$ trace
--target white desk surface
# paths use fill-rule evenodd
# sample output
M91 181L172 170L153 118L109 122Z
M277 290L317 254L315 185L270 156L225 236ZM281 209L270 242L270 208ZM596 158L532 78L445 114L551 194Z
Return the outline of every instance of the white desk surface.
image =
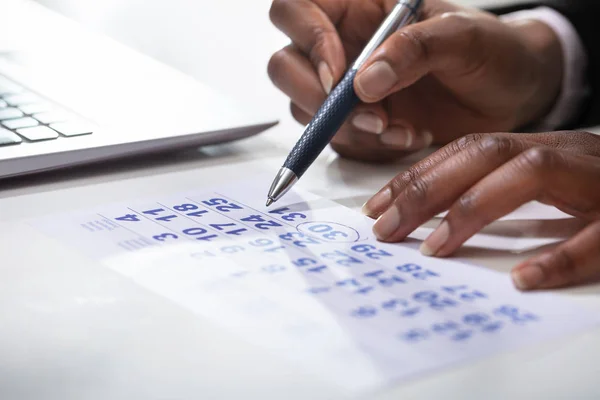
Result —
M139 288L86 259L40 239L39 234L13 223L19 219L145 195L202 187L264 171L275 171L302 128L290 118L286 99L272 87L266 75L266 63L271 53L287 42L268 22L269 0L231 0L226 2L201 0L142 1L46 0L61 3L65 12L141 50L219 88L229 94L270 109L280 116L281 124L257 138L230 145L86 168L0 183L0 292L0 391L2 399L227 399L231 398L318 399L339 398L335 388L252 346ZM556 344L545 345L515 354L507 354L439 373L374 394L375 399L462 399L551 398L588 399L600 397L600 329ZM339 159L328 150L302 181L303 187L355 209L361 206L365 199L399 171L403 166L371 166ZM505 272L525 255L479 250L465 250L461 256L482 266ZM600 284L560 292L586 306L600 311Z

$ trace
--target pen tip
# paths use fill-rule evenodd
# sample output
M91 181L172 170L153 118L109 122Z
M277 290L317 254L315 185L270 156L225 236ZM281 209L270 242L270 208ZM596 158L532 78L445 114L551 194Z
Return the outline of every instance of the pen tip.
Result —
M266 207L268 207L272 204L273 204L274 201L270 198L268 198L266 202Z

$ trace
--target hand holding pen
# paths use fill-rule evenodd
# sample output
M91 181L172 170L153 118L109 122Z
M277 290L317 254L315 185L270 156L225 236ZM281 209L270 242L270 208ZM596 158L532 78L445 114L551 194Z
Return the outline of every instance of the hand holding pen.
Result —
M434 136L436 143L446 143L469 132L489 132L513 130L539 117L551 104L558 90L550 64L540 65L540 52L552 51L540 40L545 37L543 24L528 23L512 24L503 22L490 13L458 6L442 0L424 0L418 21L395 32L371 55L355 76L354 89L361 102L354 109L331 142L331 146L343 156L379 162L395 159L428 146ZM269 64L269 73L272 80L291 100L292 115L303 124L308 124L327 97L325 92L339 82L398 2L377 0L275 0L270 14L275 25L292 39L293 44L276 53Z
M352 64L341 81L334 87L309 124L301 137L290 153L274 180L268 194L267 206L280 199L302 176L334 136L360 101L354 89L354 81L360 68L366 63L368 59L384 42L388 38L400 28L408 25L416 19L422 0L398 0L358 57Z

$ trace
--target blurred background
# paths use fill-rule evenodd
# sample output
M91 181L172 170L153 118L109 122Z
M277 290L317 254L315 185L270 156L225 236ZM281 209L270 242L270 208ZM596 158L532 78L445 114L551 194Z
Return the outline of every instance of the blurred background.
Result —
M272 53L287 44L288 40L271 25L268 15L271 0L92 0L37 0L38 2L82 23L88 28L103 33L124 44L173 67L243 101L261 106L270 107L272 112L285 118L289 116L288 102L271 84L266 73L267 63ZM513 3L519 0L459 0L455 2L471 6Z

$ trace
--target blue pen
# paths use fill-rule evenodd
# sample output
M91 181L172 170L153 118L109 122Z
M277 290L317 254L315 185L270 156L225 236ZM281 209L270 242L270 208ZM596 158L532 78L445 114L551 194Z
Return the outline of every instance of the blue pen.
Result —
M397 30L411 23L416 19L422 0L398 0L398 2L340 82L332 91L306 128L303 134L288 156L283 166L279 171L269 191L266 205L267 207L284 196L301 177L329 143L345 121L354 108L360 101L354 90L353 82L358 71L365 62L384 41Z

